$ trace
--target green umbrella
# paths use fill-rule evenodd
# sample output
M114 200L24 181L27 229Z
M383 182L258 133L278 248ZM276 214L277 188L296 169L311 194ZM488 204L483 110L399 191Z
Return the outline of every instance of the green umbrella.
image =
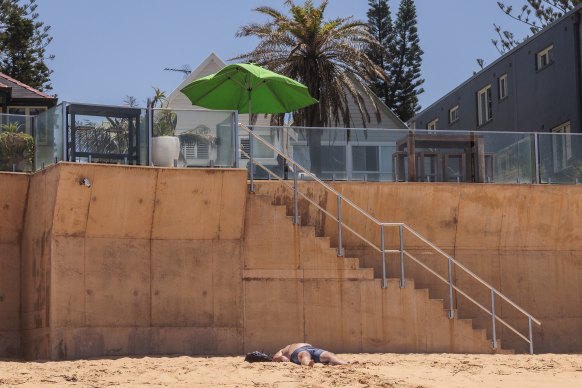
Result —
M214 74L195 80L180 91L189 98L193 105L220 110L237 110L241 113L263 114L271 114L291 112L319 102L311 97L306 86L289 78L253 64L233 64L226 67Z

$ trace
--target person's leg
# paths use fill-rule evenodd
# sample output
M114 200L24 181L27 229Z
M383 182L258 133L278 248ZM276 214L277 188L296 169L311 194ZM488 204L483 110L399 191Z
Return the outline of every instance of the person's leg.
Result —
M302 366L307 366L312 367L314 364L314 362L309 352L305 351L301 351L298 355L298 358Z
M324 363L332 365L345 365L350 363L341 359L335 354L331 352L327 351L325 351L320 355L320 359L322 363Z

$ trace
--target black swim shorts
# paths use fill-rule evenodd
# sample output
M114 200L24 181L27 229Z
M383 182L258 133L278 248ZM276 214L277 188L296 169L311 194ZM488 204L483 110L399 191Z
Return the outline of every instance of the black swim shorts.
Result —
M312 360L316 363L321 363L320 357L321 355L325 350L313 347L314 346L302 346L304 347L297 348L291 355L291 361L296 364L301 364L301 363L298 357L299 353L303 352L304 351L308 352L311 356Z

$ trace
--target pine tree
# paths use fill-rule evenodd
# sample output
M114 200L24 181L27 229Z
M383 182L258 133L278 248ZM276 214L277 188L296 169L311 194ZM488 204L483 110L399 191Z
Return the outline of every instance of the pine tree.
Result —
M368 57L380 68L384 70L386 74L386 80L375 76L371 81L369 85L373 92L386 103L388 99L390 87L389 81L390 63L390 59L388 55L389 46L393 38L393 27L388 0L368 0L369 9L367 13L368 22L371 32L374 37L380 44L381 48L377 46L369 47L367 51Z
M513 6L500 1L497 2L498 7L507 15L513 19L522 23L528 26L531 33L535 34L546 26L559 18L580 4L582 4L582 0L525 0L525 4L520 7L516 11ZM500 25L494 24L494 29L499 38L491 40L501 55L519 44L524 40L515 37L513 33L507 30L503 30Z
M387 104L403 121L407 121L415 115L420 109L417 96L425 91L420 86L425 82L421 77L421 65L423 52L420 47L420 40L418 35L417 24L416 8L413 0L402 0L399 9L396 21L394 27L394 38L390 46L390 52L392 56L392 61L390 74L391 84L390 92Z
M50 26L46 26L43 22L39 21L38 17L36 0L28 0L28 3L21 5L19 0L0 0L0 71L34 88L45 91L53 89L50 83L50 76L52 72L45 62L55 57L46 55L46 48L52 39L49 35Z

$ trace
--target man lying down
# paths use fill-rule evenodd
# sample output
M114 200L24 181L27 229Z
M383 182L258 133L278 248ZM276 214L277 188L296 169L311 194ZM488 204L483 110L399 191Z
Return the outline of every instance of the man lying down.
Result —
M299 365L308 366L312 367L316 363L320 363L332 365L344 365L349 363L343 360L342 360L333 353L322 349L316 348L307 343L294 343L288 345L281 349L274 355L272 360L275 362L292 362Z

